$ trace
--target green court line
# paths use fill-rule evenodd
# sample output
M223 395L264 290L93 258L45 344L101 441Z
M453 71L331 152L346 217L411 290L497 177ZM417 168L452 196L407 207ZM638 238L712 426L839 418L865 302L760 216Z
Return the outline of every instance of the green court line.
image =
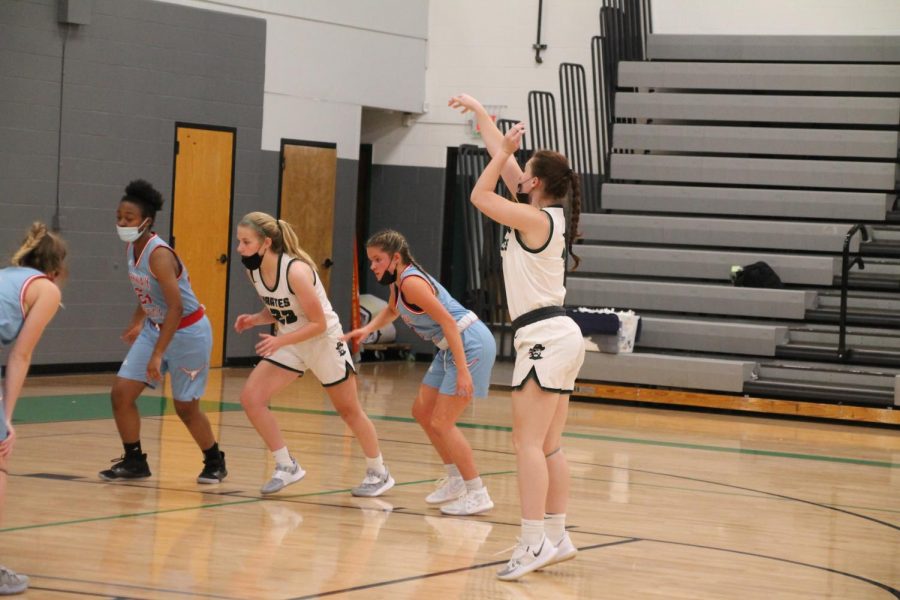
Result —
M151 516L170 513L255 503L266 501L283 501L293 498L324 496L351 492L349 489L329 490L290 495L280 495L276 497L256 497L233 501L150 511L94 517L5 528L0 528L0 533L4 533L59 526L80 524L92 522ZM433 478L406 482L396 482L395 487L415 485L426 483L433 483L439 480ZM516 471L498 471L494 472L481 473L480 477L514 474ZM168 490L191 493L195 490ZM158 488L146 487L149 491L159 491Z
M46 396L25 398L17 404L14 424L36 423L69 420L113 418L107 394L84 394L82 395ZM569 438L643 445L670 448L759 456L849 464L886 468L900 468L900 462L893 462L834 456L719 446L573 432L564 432L563 437ZM164 397L142 395L139 399L139 407L144 416L157 416L174 414L173 403ZM208 412L234 412L242 410L241 403L200 401L202 408ZM326 416L339 416L336 411L328 410L272 406L271 411ZM511 432L512 428L508 426L458 422L459 428L493 431ZM415 419L408 417L369 414L369 419L389 422L415 423Z
M109 393L95 393L93 394L65 395L55 395L23 398L17 403L13 423L18 424L43 423L66 421L108 419L113 418L111 403ZM143 395L138 398L138 408L143 416L175 415L174 402L163 396ZM200 400L200 407L206 412L229 412L242 410L241 404Z
M685 449L732 453L762 456L854 464L887 468L900 468L900 463L822 455L794 453L744 448L735 448L716 446L613 436L572 432L563 432L563 437L601 441L606 441ZM319 410L287 407L272 407L272 411L306 414L312 414L330 416L339 416L336 411ZM491 425L475 423L458 422L457 426L462 428L511 432L512 428L508 426ZM415 423L415 418L405 417L369 414L369 419L376 420L410 423Z

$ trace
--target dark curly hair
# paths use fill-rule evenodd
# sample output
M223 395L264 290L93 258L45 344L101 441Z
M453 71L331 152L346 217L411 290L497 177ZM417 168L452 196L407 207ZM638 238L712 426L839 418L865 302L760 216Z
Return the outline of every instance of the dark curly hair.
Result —
M130 182L125 189L125 195L121 198L120 202L126 201L137 205L140 209L143 217L150 217L155 221L156 214L162 207L164 201L160 192L155 189L152 184L142 179L138 179Z

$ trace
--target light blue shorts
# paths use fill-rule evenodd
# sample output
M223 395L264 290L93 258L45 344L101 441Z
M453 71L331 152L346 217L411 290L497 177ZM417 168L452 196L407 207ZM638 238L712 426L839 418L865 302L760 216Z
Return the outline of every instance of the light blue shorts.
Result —
M0 391L0 441L4 440L8 437L9 433L6 424L5 412L5 408L2 396L2 391ZM2 390L2 380L0 380L0 390Z
M468 366L473 382L474 392L473 396L480 398L487 396L490 383L491 372L496 356L496 344L493 335L484 323L479 320L473 323L461 333ZM453 396L456 392L457 376L457 371L452 352L448 349L439 351L432 362L423 380L422 384L439 389L440 394Z
M170 373L172 392L175 400L188 402L201 397L205 392L208 378L210 353L212 348L212 333L209 319L205 316L199 321L183 329L177 330L164 354L160 370L163 375ZM147 320L138 337L133 344L118 372L118 376L127 379L142 382L152 388L156 387L146 380L146 369L160 332Z

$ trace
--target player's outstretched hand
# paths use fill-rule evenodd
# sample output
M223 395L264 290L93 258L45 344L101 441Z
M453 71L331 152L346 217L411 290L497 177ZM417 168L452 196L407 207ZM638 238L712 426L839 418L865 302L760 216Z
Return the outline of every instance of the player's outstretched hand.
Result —
M503 141L503 150L511 154L515 153L519 148L525 129L524 123L520 122L511 127L504 136Z
M6 426L8 433L7 438L0 442L0 458L7 458L11 455L16 438L16 434L11 422L7 422ZM0 414L0 418L4 418L6 417Z
M482 107L480 102L468 94L461 94L452 97L448 102L448 106L454 109L461 109L462 114L469 112L475 112Z
M365 327L363 327L351 331L343 335L340 339L345 342L349 342L352 341L357 342L361 342L370 335L371 332Z
M234 324L234 328L237 333L242 333L242 332L255 326L254 317L256 316L252 314L240 314L236 319Z

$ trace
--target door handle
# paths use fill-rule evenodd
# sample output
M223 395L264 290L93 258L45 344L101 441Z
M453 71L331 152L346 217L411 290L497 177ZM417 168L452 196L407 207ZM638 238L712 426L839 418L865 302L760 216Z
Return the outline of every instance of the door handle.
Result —
M333 262L330 258L326 258L323 262L322 265L325 269L329 269L334 263Z
M227 261L227 255L223 253L217 260L220 264L225 264Z

